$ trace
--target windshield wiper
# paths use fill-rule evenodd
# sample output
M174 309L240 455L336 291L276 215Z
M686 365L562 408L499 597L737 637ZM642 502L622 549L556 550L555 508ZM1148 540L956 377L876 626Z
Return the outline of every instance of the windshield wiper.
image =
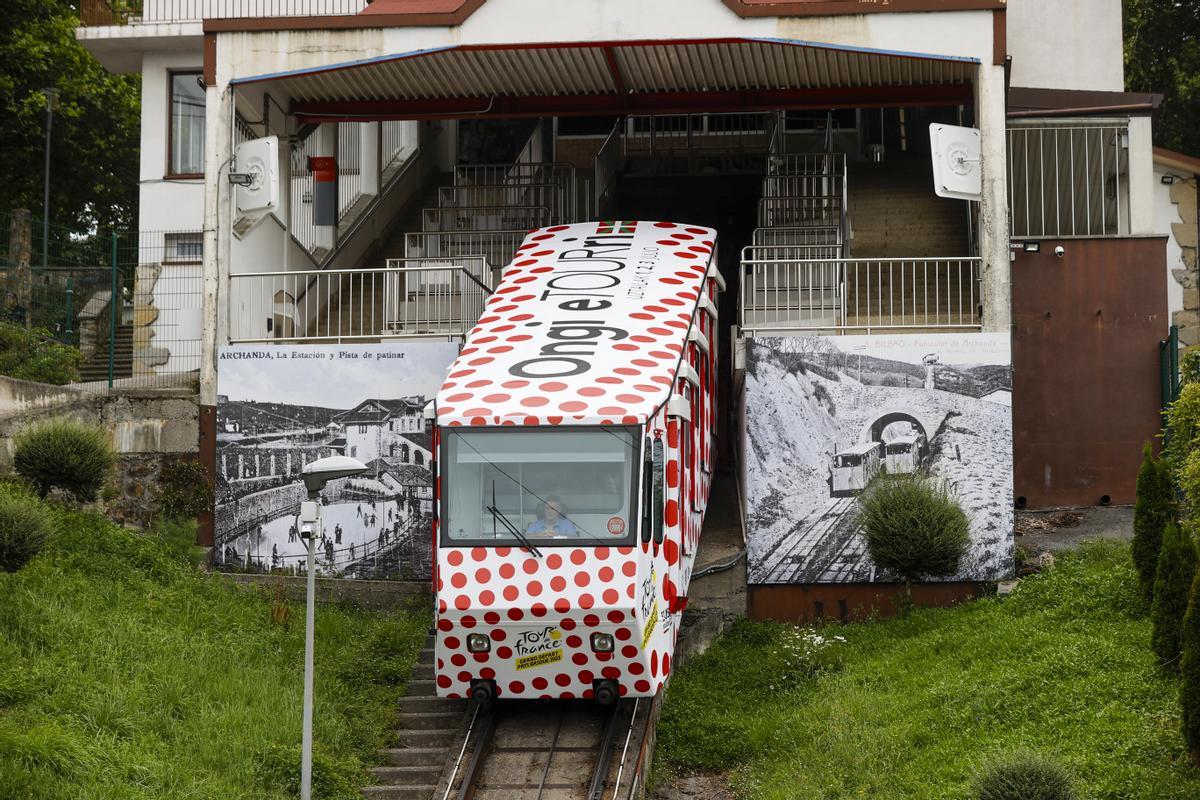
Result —
M495 482L493 479L493 504L485 508L493 515L493 527L498 519L513 537L517 539L524 546L536 557L542 557L542 553L509 519L505 514L496 507L495 490Z

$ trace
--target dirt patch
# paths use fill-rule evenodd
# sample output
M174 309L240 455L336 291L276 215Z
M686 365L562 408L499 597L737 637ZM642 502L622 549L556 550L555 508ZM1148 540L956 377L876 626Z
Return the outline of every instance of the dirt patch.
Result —
M671 776L665 783L657 787L653 796L655 800L734 800L735 795L728 785L727 777L723 774L693 774Z
M1042 514L1018 514L1016 520L1016 535L1045 532L1061 528L1071 528L1078 527L1084 518L1083 513L1076 511L1060 511Z

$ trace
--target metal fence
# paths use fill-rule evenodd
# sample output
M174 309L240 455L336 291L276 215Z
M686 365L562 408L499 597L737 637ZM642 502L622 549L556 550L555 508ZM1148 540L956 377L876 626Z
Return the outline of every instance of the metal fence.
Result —
M215 18L257 18L303 16L332 16L355 15L365 8L369 0L82 0L80 7L80 22L85 26L123 25L141 23L184 22Z
M65 381L79 388L102 392L125 387L149 388L188 385L199 368L202 291L202 237L199 231L148 231L138 232L82 231L50 225L45 236L40 221L18 211L0 216L0 275L4 288L3 324L7 332L25 331L29 343L53 341L67 349L56 351L56 363L67 366L41 373L26 366L17 376L57 383Z
M1012 236L1047 238L1082 237L1118 237L1129 233L1128 123L1022 124L1008 128L1009 204Z
M769 247L749 247L743 252L740 294L740 327L748 334L785 331L870 332L886 330L980 329L982 320L979 303L980 258L910 259L798 259Z
M490 272L482 257L455 259L390 259L386 268L250 273L231 275L229 298L230 340L235 343L272 342L333 342L380 339L386 337L461 337L476 324L492 286Z

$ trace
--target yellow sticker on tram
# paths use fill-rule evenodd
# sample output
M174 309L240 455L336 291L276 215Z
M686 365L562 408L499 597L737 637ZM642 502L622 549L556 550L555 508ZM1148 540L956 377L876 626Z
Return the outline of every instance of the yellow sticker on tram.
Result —
M658 616L658 600L655 598L652 608L647 618L643 634L642 649L645 649L653 632Z
M563 650L560 648L553 649L515 658L515 668L519 671L533 668L563 661Z

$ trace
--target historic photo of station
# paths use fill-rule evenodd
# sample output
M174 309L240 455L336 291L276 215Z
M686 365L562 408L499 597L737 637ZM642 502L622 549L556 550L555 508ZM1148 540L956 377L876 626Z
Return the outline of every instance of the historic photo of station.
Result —
M750 584L778 584L885 582L896 578L876 569L858 532L858 498L879 476L909 472L939 483L958 501L970 519L970 548L953 580L994 580L1010 576L1013 548L1011 377L1009 339L1006 334L966 334L761 338L747 341L745 392L744 471Z
M367 345L305 345L222 347L218 360L217 471L214 556L225 570L302 573L307 546L296 530L296 515L305 494L300 478L304 465L331 455L353 456L369 468L363 476L331 482L324 492L324 537L316 543L316 565L320 575L356 578L427 578L431 575L432 433L424 417L424 405L433 398L458 347L446 342Z

